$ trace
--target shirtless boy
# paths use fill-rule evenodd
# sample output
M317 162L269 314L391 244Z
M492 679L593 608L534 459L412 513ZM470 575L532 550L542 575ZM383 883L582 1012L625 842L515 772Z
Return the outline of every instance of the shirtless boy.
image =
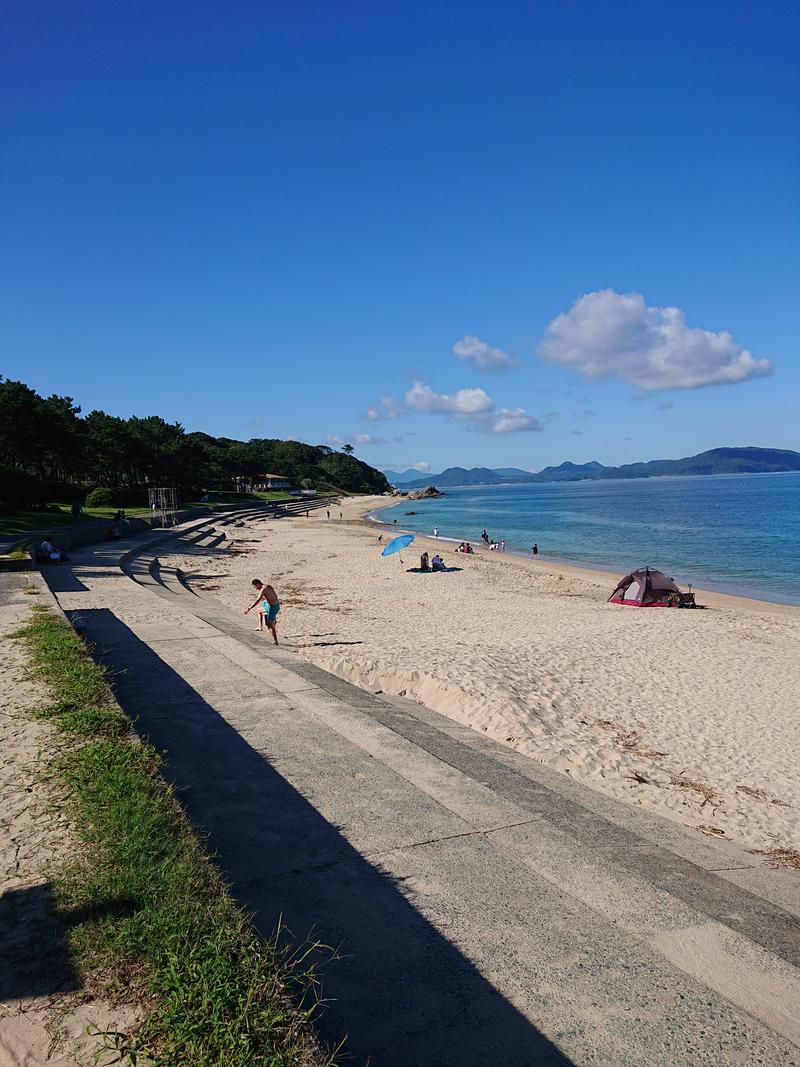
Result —
M245 615L254 608L259 606L259 623L258 630L263 630L265 624L272 634L275 645L278 644L276 625L277 614L280 610L280 604L274 588L258 579L254 579L251 583L258 593L256 599L245 612Z

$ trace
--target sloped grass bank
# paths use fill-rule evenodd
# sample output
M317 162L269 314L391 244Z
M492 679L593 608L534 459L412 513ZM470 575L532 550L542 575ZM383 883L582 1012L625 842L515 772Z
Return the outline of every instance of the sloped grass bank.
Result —
M136 1035L108 1034L108 1041L133 1063L203 1067L315 1067L332 1062L318 1046L309 1020L314 1010L310 975L301 975L297 958L291 960L256 934L202 847L174 795L159 774L160 758L151 747L138 741L116 703L104 670L90 659L81 640L68 625L43 608L34 607L32 622L16 634L29 648L34 668L49 683L55 702L40 712L74 740L51 768L66 786L66 810L84 846L79 857L56 878L58 907L65 918L77 964L88 988L130 991L145 1011Z

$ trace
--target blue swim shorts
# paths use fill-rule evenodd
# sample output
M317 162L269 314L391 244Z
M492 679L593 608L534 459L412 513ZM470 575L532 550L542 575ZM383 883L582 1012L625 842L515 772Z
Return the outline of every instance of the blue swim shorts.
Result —
M262 605L265 616L265 621L269 624L274 622L280 610L280 604L271 605L265 600Z

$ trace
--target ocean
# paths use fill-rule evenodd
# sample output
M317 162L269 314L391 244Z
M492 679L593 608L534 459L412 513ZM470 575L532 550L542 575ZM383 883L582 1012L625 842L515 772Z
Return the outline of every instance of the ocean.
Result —
M624 573L647 564L672 576L683 588L690 583L708 589L800 606L800 472L778 474L702 476L454 488L444 489L446 497L429 500L404 500L398 505L375 512L374 516L407 530L430 534L437 525L442 538L479 542L483 528L494 540L506 539L507 550L528 554L536 541L541 559L581 564Z

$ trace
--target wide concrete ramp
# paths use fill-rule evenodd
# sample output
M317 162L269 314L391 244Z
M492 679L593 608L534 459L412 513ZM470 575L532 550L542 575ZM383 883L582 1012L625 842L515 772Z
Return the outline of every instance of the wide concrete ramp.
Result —
M417 704L364 692L273 646L212 600L181 593L179 582L164 582L156 565L138 563L135 583L118 570L112 546L78 559L56 595L81 625L112 672L120 701L142 734L167 755L166 773L264 935L282 921L296 942L319 939L336 951L318 949L326 1004L319 1018L321 1033L333 1043L346 1037L352 1062L379 1067L521 1065L800 1065L800 882L797 872L767 869L760 858L611 801Z

